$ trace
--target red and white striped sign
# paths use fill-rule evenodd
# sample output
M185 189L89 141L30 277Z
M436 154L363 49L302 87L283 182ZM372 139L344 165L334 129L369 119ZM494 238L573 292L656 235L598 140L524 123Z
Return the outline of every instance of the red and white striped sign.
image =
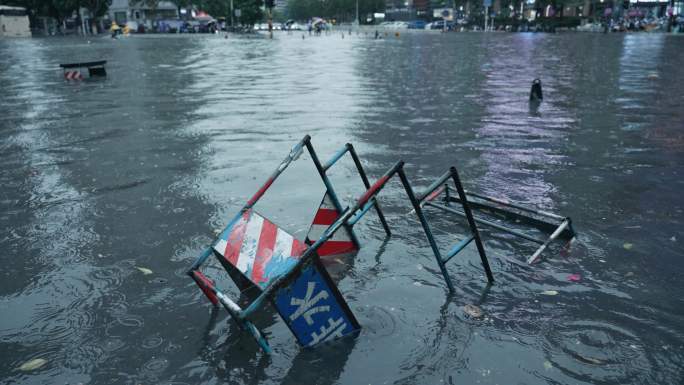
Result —
M75 70L77 71L65 71L64 74L64 78L67 80L80 80L83 78L81 73L80 70Z
M288 271L297 261L308 246L252 210L247 210L231 228L224 231L213 248L250 280L255 284L262 287L266 287L270 281Z
M327 228L338 218L340 214L335 207L327 191L315 216L306 238L307 244L312 244L321 237ZM342 227L326 242L317 250L319 256L323 257L330 256L336 256L354 253L358 250L352 239L350 234L346 227Z

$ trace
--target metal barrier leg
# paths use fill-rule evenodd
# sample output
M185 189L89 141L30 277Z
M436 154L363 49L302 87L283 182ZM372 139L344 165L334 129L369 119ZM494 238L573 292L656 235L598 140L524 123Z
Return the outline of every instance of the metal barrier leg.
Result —
M433 236L429 225L424 215L419 201L416 197L410 184L402 168L399 168L398 174L413 207L420 221L436 259L439 267L446 282L450 292L454 292L455 290L450 278L444 262L443 262L438 248Z
M364 169L362 165L352 144L350 143L346 143L353 161L355 164L358 172L361 177L363 182L366 189L369 189L371 186L368 179ZM387 236L391 236L391 231L382 212L379 204L376 199L374 206L375 209Z
M325 185L330 197L333 204L339 213L342 213L344 210L335 192L331 182L327 176L326 172L321 163L309 139L305 140L305 144L311 156L313 162L322 180ZM357 249L360 249L360 243L353 230L351 226L345 224L345 226L350 233L351 239Z
M527 261L528 264L532 264L537 261L542 252L548 247L550 243L556 239L570 224L569 219L565 219L561 224L551 235L535 252Z
M486 255L479 233L477 226L473 218L467 199L465 192L463 188L457 171L455 167L451 167L450 170L453 182L454 182L465 214L479 253L483 267L484 268L489 282L494 282L494 280Z

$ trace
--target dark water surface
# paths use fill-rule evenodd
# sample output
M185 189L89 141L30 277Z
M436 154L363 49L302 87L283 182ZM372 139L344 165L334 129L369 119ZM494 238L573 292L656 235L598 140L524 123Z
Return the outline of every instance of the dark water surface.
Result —
M306 38L278 34L277 39L228 39L211 36L138 36L123 38L2 40L0 44L0 372L2 384L216 384L220 383L353 384L682 384L684 380L683 218L684 202L684 40L678 36L573 34L427 34L375 41L361 36ZM489 290L473 246L448 266L458 292L450 295L398 183L389 184L381 199L395 234L385 245L378 219L370 214L356 227L364 246L358 257L333 263L341 290L364 327L359 337L311 350L302 350L274 311L261 312L255 321L268 335L277 355L263 355L249 336L241 335L224 311L214 311L184 271L271 172L299 138L309 133L324 160L347 141L355 143L373 180L398 159L406 160L408 176L419 189L454 164L469 188L571 216L580 235L568 250L554 244L543 262L529 268L523 261L535 247L481 228L497 283ZM324 190L305 156L280 179L258 206L267 216L302 237ZM63 82L57 63L107 59L109 76L105 81L74 83ZM348 158L332 172L334 183L347 202L363 190ZM442 247L464 236L463 221L434 220ZM537 76L543 80L545 100L537 109L527 103L530 81ZM43 367L27 373L16 368L36 357L48 360ZM479 304L486 316L475 320L462 312L464 304ZM218 284L234 297L238 292L225 275ZM220 267L213 261L208 274L220 278ZM581 274L580 282L569 282L568 274Z

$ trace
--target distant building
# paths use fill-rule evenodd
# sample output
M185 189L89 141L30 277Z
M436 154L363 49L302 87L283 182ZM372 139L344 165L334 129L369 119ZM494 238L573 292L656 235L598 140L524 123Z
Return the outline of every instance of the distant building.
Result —
M386 7L385 12L387 20L403 20L426 19L430 19L431 0L386 0L385 3Z
M385 3L386 6L385 11L385 20L389 21L400 20L409 20L414 18L415 12L413 9L413 0L386 0Z
M285 12L287 8L288 2L288 0L275 0L274 4L275 6L275 10L282 12Z
M159 1L155 7L151 7L141 2L132 6L128 0L113 0L109 8L108 13L110 19L118 24L123 25L130 21L140 24L145 24L149 25L153 20L174 19L179 18L178 7L170 1Z
M31 37L31 33L29 25L29 21L26 10L25 8L0 5L0 37Z
M424 18L429 17L430 5L430 0L413 0L413 7L415 11L416 16L421 19L426 19Z

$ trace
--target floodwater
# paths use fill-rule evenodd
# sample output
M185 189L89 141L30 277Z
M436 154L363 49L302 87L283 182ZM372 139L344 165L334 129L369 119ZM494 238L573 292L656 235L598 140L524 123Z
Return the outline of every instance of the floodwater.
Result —
M275 39L204 36L149 36L7 40L0 41L0 368L0 382L7 384L269 384L681 384L684 378L684 231L682 225L684 205L684 39L662 34L404 34L375 40L364 34L341 37L339 33L320 37L278 34ZM355 228L364 247L356 257L330 262L340 288L363 328L359 336L310 350L301 349L275 311L269 307L254 319L268 336L276 355L264 355L250 337L240 333L223 309L215 310L184 272L304 134L309 134L323 160L347 142L354 143L372 180L402 158L415 189L421 190L453 164L459 169L466 188L509 199L571 217L579 237L568 247L556 242L541 263L529 267L523 262L536 246L480 227L496 282L489 289L473 245L448 264L457 291L450 296L399 182L389 183L380 199L394 234L386 243L378 218L371 212ZM256 207L268 217L302 238L324 191L308 157L304 156L290 167ZM108 59L106 81L65 82L58 63ZM364 189L347 157L330 174L340 196L348 203ZM428 212L444 250L466 234L463 220ZM238 291L214 259L204 269L229 296L237 297ZM539 107L528 104L529 85L537 77L542 79L545 99ZM479 305L485 315L473 319L462 310L465 304ZM38 369L23 371L17 368L35 358L47 361Z

